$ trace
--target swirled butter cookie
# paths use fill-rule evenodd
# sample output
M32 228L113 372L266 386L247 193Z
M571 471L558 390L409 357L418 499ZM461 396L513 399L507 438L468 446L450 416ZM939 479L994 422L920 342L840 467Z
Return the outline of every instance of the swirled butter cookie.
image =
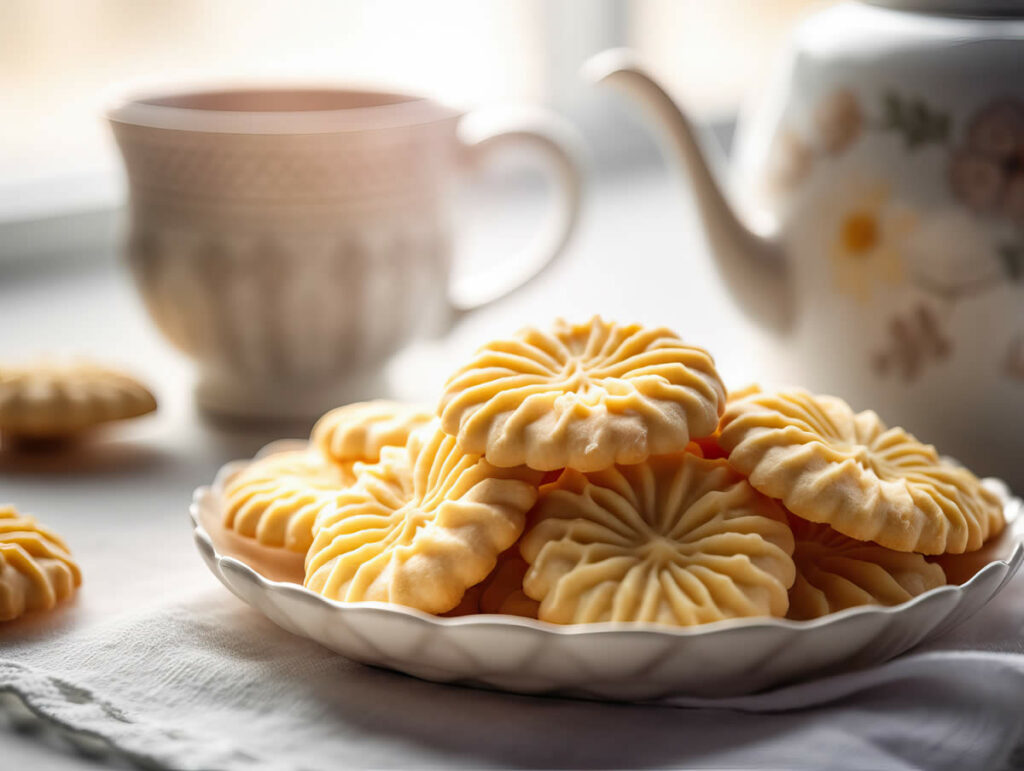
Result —
M224 526L240 535L255 539L258 543L272 547L282 547L291 551L304 553L313 541L312 528L317 513L332 497L355 482L352 463L340 464L331 462L314 450L295 450L268 455L254 461L225 485L223 495Z
M827 525L811 523L791 515L790 524L795 540L793 559L796 567L796 579L790 593L789 618L801 620L811 619L851 607L863 605L897 605L947 582L941 566L929 562L920 554L895 551L872 543L860 542L842 535Z
M412 434L406 448L383 447L379 463L355 466L359 481L322 510L314 525L314 542L307 555L305 586L332 600L393 602L439 615L456 607L467 589L484 580L495 566L498 555L514 543L523 530L526 513L535 501L540 473L523 467L498 468L479 456L461 451L454 438L442 432L435 421Z
M540 602L539 619L563 624L611 621L693 625L733 618L756 616L784 616L788 606L787 591L794 579L793 538L782 507L754 490L725 460L705 460L690 452L652 457L642 464L615 467L585 474L568 469L557 481L544 487L530 519L535 522L521 541L521 553L530 566L523 585L526 595Z
M71 436L103 423L136 417L154 411L157 406L154 396L145 386L133 377L111 369L84 361L68 362L44 362L20 367L0 366L0 433L17 440L51 439Z
M372 462L379 460L381 449L386 446L404 446L412 431L430 422L434 417L433 412L420 406L387 400L376 400L349 404L326 413L315 425L311 435L311 442L323 455L337 463Z
M893 550L928 554L959 553L979 548L986 539L1002 530L1004 521L1000 502L971 472L940 458L932 446L921 443L901 428L888 428L872 410L856 413L843 400L829 396L815 396L800 388L751 396L729 405L722 420L720 443L729 454L729 462L748 476L751 484L764 494L781 500L794 514L809 521L827 524L841 533L860 541L872 541Z
M38 524L33 518L21 515L10 506L0 506L0 621L13 620L27 612L52 609L59 602L69 597L81 582L81 574L66 545L56 534Z
M572 324L559 320L550 332L529 326L510 339L493 341L482 347L471 361L448 380L438 409L444 431L456 436L463 451L482 454L491 464L504 467L522 465L545 471L567 468L593 472L616 463L640 463L650 455L681 451L691 439L712 434L724 405L724 388L708 352L684 343L668 329L609 323L597 317L585 324Z

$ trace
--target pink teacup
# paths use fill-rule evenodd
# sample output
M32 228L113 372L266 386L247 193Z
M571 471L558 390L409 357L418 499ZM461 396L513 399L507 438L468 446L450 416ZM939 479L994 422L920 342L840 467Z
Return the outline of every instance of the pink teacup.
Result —
M201 374L196 396L202 408L220 415L305 418L377 390L383 362L415 337L442 332L459 313L476 309L518 288L561 255L577 220L581 188L576 133L548 113L533 113L528 119L502 120L467 114L424 97L354 90L268 88L151 95L123 101L107 113L129 174L131 214L128 259L151 316L170 341L197 360ZM542 153L561 192L559 208L534 253L516 258L534 271L511 284L481 287L477 296L456 303L449 292L452 256L452 186L465 162L509 142L528 144Z

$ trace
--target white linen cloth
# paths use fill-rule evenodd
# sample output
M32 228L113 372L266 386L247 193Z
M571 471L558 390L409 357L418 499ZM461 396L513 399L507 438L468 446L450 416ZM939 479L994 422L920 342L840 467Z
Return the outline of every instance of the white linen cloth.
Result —
M0 356L19 361L47 350L118 359L161 390L158 414L118 429L113 442L93 445L77 460L39 458L40 469L0 463L0 500L15 502L66 537L86 574L73 608L0 630L0 693L15 693L48 723L100 739L142 762L175 769L338 770L348 767L457 767L462 766L935 769L1024 767L1019 744L1024 697L1024 575L1017 577L994 603L939 643L863 674L835 678L717 704L729 710L607 704L525 697L442 686L355 664L280 630L218 586L196 555L183 514L190 492L230 459L248 457L281 432L222 430L196 419L189 395L193 374L190 363L172 352L147 318L129 282L111 261L110 267L62 269L0 284ZM583 320L598 310L609 318L669 325L713 352L726 383L790 383L795 376L786 347L743 321L725 295L676 179L656 169L593 185L588 222L567 257L528 289L460 324L438 347L409 352L394 363L394 397L432 402L446 375L485 340L557 315ZM534 199L508 200L502 195L477 250L482 267L536 225ZM91 761L53 757L50 747L19 763L10 750L19 743L0 727L0 771L40 771L53 766L95 768ZM637 280L620 281L623 254Z
M786 687L754 696L717 700L673 700L655 705L627 705L512 695L436 684L350 662L309 641L288 634L222 590L204 590L140 614L129 614L37 645L31 639L0 645L0 690L14 694L44 721L103 740L137 762L178 769L334 770L351 767L652 767L822 769L953 769L1010 768L1024 765L1024 575L1019 575L987 608L943 639L877 668Z

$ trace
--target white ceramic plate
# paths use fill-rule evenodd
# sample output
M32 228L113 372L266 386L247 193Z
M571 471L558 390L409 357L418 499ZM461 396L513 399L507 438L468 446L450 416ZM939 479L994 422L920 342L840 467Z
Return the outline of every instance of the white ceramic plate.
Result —
M212 486L196 489L191 510L196 545L209 568L229 590L283 628L362 663L395 669L427 680L462 683L524 693L558 693L615 700L634 700L676 696L722 697L746 694L797 680L879 664L941 634L970 617L1003 587L1024 560L1024 504L996 479L984 483L1004 500L1008 526L1002 537L975 556L975 565L960 563L968 574L981 567L965 584L940 587L896 607L864 606L803 622L766 618L730 621L689 628L607 624L564 626L492 614L444 619L392 604L332 602L284 578L301 579L300 559L281 556L278 550L255 548L221 528L220 491L225 481L247 465L243 460L225 465ZM260 454L295 448L303 443L274 443Z

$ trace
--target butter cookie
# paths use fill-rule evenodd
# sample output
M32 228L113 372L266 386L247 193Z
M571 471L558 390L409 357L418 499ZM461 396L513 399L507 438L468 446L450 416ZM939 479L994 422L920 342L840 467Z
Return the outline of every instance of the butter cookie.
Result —
M154 411L157 406L154 396L141 382L126 374L85 361L57 362L46 361L26 366L0 366L0 434L16 441L56 439L72 436L103 423L136 417Z
M610 621L647 622L685 626L750 616L784 616L788 607L787 591L794 580L793 537L781 506L756 491L725 460L706 460L691 452L650 457L646 462L588 473L566 470L557 481L543 487L531 518L534 523L522 539L521 552L530 567L523 584L526 595L540 602L539 619L564 624Z
M723 416L719 443L728 453L729 463L748 476L750 483L763 494L781 500L793 514L806 520L824 524L857 541L872 541L893 550L928 554L959 553L974 550L1002 530L1004 519L1000 502L970 471L939 457L934 447L922 443L901 428L888 428L874 411L854 412L847 403L836 397L814 395L800 388L750 396L730 404Z
M796 579L790 591L789 618L801 620L811 619L851 607L863 605L897 605L929 590L946 584L946 578L940 566L929 562L920 554L894 551L875 544L862 542L846 537L826 525L811 523L794 516L789 519L796 543L793 557L796 568Z
M442 432L435 421L413 433L406 448L383 447L379 463L355 466L359 481L323 509L314 526L314 542L307 555L305 586L333 600L393 602L439 615L457 607L467 589L483 581L495 567L498 556L516 542L524 527L526 513L535 502L540 473L523 467L498 468L477 455L461 451L454 438Z
M490 463L503 467L522 465L545 471L572 468L581 471L596 471L614 464L639 463L651 455L682 451L691 439L713 434L724 406L725 390L708 352L686 344L668 329L605 322L597 316L585 324L572 324L559 320L550 332L533 327L524 328L512 338L490 342L448 380L439 407L443 430L457 437L462 450L484 455Z
M81 572L62 539L30 517L21 515L11 506L0 506L0 621L10 621L28 612L53 609L59 602L69 598L81 582Z
M263 545L304 553L312 542L312 526L318 512L334 496L355 482L353 464L333 464L314 450L295 450L268 455L257 459L225 484L223 494L224 526L240 535L252 538Z

